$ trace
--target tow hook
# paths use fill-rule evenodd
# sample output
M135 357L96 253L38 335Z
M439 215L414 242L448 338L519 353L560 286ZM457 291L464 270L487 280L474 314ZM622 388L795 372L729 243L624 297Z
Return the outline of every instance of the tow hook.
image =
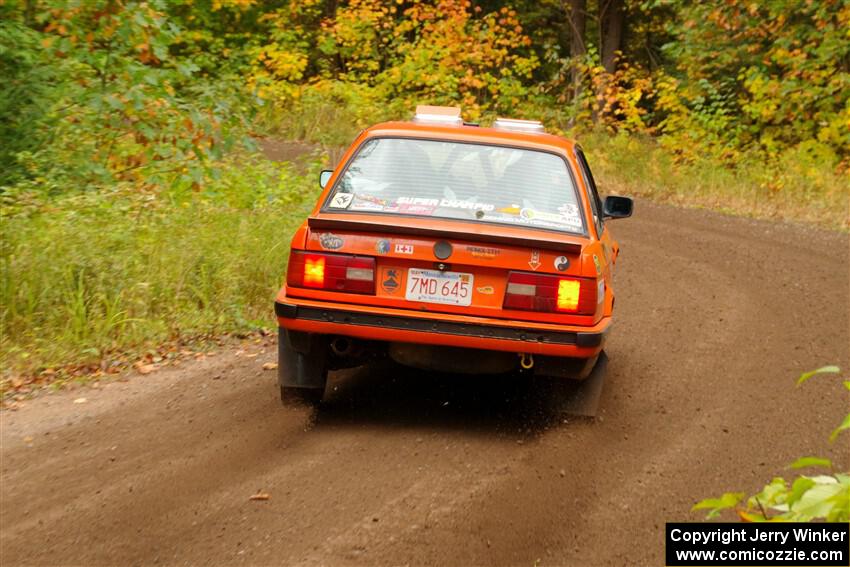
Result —
M521 367L526 370L530 369L534 366L534 362L533 355L528 353L521 353L520 356L521 359L520 362Z

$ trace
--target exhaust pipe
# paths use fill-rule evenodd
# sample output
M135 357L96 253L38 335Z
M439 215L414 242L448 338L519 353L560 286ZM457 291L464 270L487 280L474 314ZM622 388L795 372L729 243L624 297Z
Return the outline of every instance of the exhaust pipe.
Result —
M355 346L353 341L346 337L338 337L333 339L330 344L332 352L336 355L342 357L349 356L355 353Z

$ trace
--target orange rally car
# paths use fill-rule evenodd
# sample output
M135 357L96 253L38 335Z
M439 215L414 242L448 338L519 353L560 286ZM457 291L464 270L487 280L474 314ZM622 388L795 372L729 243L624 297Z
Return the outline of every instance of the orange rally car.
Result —
M275 310L279 325L279 380L283 402L317 403L323 395L328 370L357 366L375 357L387 356L406 366L462 373L500 373L517 371L578 380L588 376L601 352L610 327L613 307L612 269L620 249L604 220L631 216L633 205L630 198L614 196L601 200L581 148L569 140L546 133L537 121L498 119L490 129L462 122L459 108L419 106L413 121L382 123L360 133L335 170L322 172L320 183L323 189L316 207L292 238L286 282L276 297Z

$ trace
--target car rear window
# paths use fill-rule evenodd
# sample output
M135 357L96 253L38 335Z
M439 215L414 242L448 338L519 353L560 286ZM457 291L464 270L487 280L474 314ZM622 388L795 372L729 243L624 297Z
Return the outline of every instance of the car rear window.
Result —
M335 185L325 205L325 210L361 212L456 219L544 228L580 234L585 232L576 189L565 160L556 155L540 151L493 145L399 138L377 138L364 142Z

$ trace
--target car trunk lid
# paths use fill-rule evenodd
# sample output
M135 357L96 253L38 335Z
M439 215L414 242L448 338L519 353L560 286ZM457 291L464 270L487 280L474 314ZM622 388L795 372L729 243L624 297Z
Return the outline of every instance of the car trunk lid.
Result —
M502 309L510 271L515 271L566 276L581 276L582 238L542 231L471 223L428 222L424 219L400 218L389 224L385 218L378 222L363 215L347 215L343 218L328 217L310 217L307 249L312 251L364 255L376 257L376 295L370 300L379 306L492 317L509 317ZM553 314L528 313L521 315L530 320L549 320ZM359 303L367 298L351 298Z

